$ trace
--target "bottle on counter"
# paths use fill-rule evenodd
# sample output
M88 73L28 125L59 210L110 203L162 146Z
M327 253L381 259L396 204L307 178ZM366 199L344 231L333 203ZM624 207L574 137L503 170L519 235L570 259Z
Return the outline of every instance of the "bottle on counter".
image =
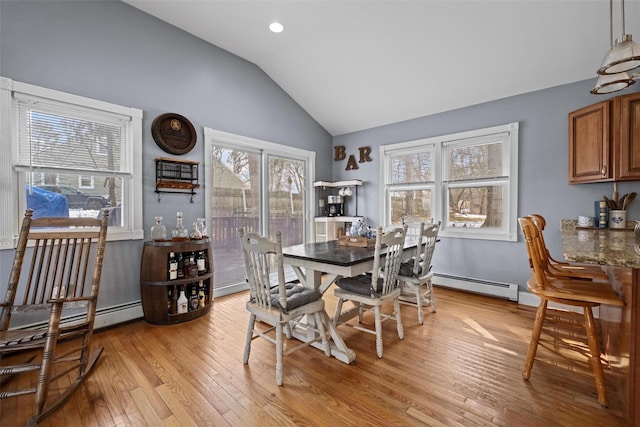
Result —
M192 231L190 235L190 239L193 240L201 240L203 236L202 235L200 230L199 230L197 222L193 222Z
M163 217L159 216L155 216L155 224L151 228L151 239L154 241L166 241L166 228L161 222Z
M197 260L196 258L197 266L197 274L200 275L204 275L206 272L206 262L204 254L204 251L198 251Z
M172 231L172 241L188 241L189 235L188 230L184 227L183 222L183 213L180 211L178 211L176 217L176 227Z
M192 283L194 284L189 285L190 296L189 297L189 311L197 310L199 307L199 297L198 286L196 283Z
M179 296L177 300L177 312L178 314L187 313L189 310L189 302L185 294L183 286L179 286Z
M178 262L177 260L174 252L170 252L168 266L169 280L174 280L178 278Z
M206 304L205 286L202 280L200 280L198 286L198 304L199 308L204 308Z
M174 286L169 286L167 287L168 297L168 313L171 314L177 314L177 299L176 290Z
M180 279L185 278L184 272L184 268L185 260L182 252L178 252L176 257L177 261L177 277Z

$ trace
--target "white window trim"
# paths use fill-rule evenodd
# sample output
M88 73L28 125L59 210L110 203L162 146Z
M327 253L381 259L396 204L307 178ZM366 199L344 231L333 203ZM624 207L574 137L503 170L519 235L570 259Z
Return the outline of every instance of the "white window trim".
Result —
M79 175L78 178L78 189L95 189L95 177L92 175ZM89 185L82 185L83 178L87 178L91 181Z
M131 186L123 186L123 196L131 208L122 213L124 227L109 227L108 240L124 240L143 239L144 235L141 200L142 200L142 110L118 105L20 82L0 76L0 123L7 124L0 127L0 204L3 208L3 214L0 218L0 249L14 249L14 244L24 212L19 212L25 196L18 197L20 184L18 173L14 167L17 156L14 139L17 135L16 123L14 119L13 102L13 92L21 93L102 110L106 112L125 115L132 118L129 147L131 163Z
M214 146L219 145L245 148L250 151L265 151L270 155L274 155L303 160L307 161L308 165L306 188L305 213L305 228L304 235L305 241L310 241L313 237L313 208L315 201L315 193L313 185L315 178L315 152L234 134L205 127L204 129L205 153L204 171L205 175L205 188L213 188L210 155ZM211 223L210 213L212 209L211 198L208 193L205 197L205 212L207 212L206 223ZM262 182L263 192L268 191L268 183ZM261 217L263 221L267 218L269 212L262 212ZM268 166L263 164L263 168ZM265 205L264 209L268 209Z
M508 241L517 241L518 171L518 154L519 122L515 122L503 125L428 138L380 146L380 157L385 162L380 172L380 182L383 187L384 195L380 200L380 216L386 224L391 221L388 206L389 159L391 154L396 154L410 152L417 147L424 147L428 145L433 145L435 149L433 177L435 185L432 195L432 213L434 222L442 221L443 226L438 236L446 237ZM503 146L503 156L510 166L507 181L492 182L496 184L504 183L509 205L504 207L505 217L505 225L501 231L468 228L466 229L446 227L444 219L447 214L446 193L443 181L443 146L454 141L480 137L481 136L509 132L509 142Z

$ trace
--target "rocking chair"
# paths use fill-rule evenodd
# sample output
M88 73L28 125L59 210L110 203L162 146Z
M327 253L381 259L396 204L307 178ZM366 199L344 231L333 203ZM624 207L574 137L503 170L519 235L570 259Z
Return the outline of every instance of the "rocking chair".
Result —
M22 223L5 299L0 304L0 399L35 393L34 415L26 425L34 425L63 405L90 374L102 351L102 347L90 351L108 224L108 212L104 211L103 218L44 218L32 219L33 211L27 209ZM34 371L38 372L36 387L24 388L25 381L17 381L13 388L7 390L9 383L19 374L28 374ZM16 352L30 354L25 362L7 364L7 355ZM61 392L49 395L50 386L55 383ZM19 354L8 359L14 360Z

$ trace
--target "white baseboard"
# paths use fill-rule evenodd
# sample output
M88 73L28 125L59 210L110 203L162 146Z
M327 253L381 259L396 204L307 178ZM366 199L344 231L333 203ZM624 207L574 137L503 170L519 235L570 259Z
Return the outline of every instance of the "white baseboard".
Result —
M94 329L98 329L115 325L132 320L138 319L143 317L143 311L140 300L135 302L98 310L94 322Z
M508 299L517 302L519 297L518 288L518 284L512 284L488 281L479 279L445 275L434 273L433 282L436 285L477 293Z

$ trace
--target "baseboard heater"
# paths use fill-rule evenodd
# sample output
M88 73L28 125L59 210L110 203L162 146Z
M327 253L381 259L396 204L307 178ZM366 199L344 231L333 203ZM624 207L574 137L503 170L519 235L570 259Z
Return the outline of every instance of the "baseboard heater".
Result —
M508 299L512 301L518 301L518 285L471 278L440 274L434 273L433 284L445 287L451 288Z
M96 316L94 320L94 329L107 327L144 317L140 300L109 307L96 309ZM61 325L69 325L84 320L85 315L71 315L61 319ZM48 321L44 321L32 323L33 324L19 326L17 329L24 329L29 328L31 329L46 328Z

